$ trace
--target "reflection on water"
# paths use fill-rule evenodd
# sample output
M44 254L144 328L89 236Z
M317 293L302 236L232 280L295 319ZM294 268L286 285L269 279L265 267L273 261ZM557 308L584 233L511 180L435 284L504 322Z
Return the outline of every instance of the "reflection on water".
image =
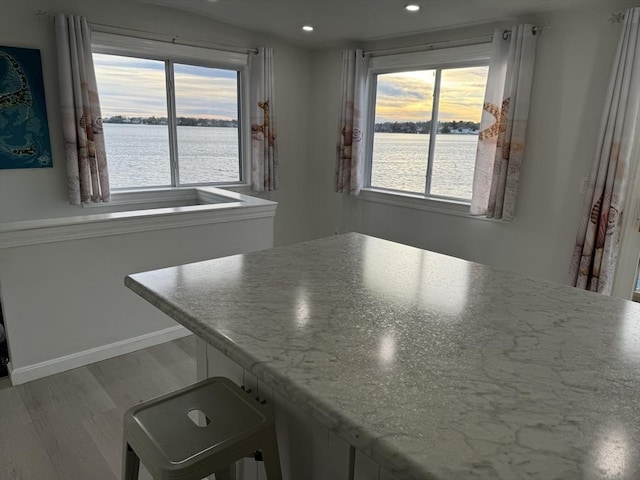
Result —
M158 186L169 186L171 182L169 155L168 130L166 125L137 125L104 123L106 149L109 160L110 188L124 188ZM177 133L180 140L180 155L181 179L186 183L206 183L214 181L221 182L237 182L239 178L238 145L238 132L237 128L177 126ZM210 177L215 173L215 178Z
M382 133L377 132L374 136L373 159L371 185L375 187L394 189L421 194L425 194L425 178L430 134L420 135L405 133ZM432 188L430 193L470 200L478 139L478 135L448 135L438 134L436 138L436 155L433 167Z
M452 258L440 256L434 258L432 253L417 249L403 249L401 254L376 240L366 238L363 261L363 279L366 287L385 299L420 304L426 308L449 314L458 314L464 311L466 305L469 286L468 264L464 261Z

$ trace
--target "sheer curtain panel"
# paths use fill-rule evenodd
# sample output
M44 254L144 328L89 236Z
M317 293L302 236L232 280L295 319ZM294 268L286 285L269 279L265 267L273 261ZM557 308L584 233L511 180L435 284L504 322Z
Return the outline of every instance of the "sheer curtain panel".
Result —
M506 220L513 219L525 142L525 136L528 119L537 41L536 29L533 25L526 24L514 26L510 32L499 30L495 31L480 129L473 184L473 190L471 204L471 214Z
M365 108L367 100L368 59L362 50L349 50L343 52L342 82L341 91L342 95L337 146L337 153L335 173L335 192L357 195L362 187L364 180L365 152L366 143L364 137L366 118Z
M625 20L605 101L605 107L594 162L570 267L570 283L576 287L606 294L611 294L620 242L620 234L624 217L623 213L632 163L640 161L634 153L634 146L640 126L640 38L639 34L640 6L626 11Z
M277 190L278 184L277 176L278 160L275 119L274 53L272 48L265 47L259 49L257 53L251 56L250 75L250 94L251 134L251 183L253 191L270 191Z
M67 170L68 188L70 203L75 205L85 203L107 202L110 198L109 182L101 114L91 48L91 33L85 18L71 15L57 14L55 20L63 136Z

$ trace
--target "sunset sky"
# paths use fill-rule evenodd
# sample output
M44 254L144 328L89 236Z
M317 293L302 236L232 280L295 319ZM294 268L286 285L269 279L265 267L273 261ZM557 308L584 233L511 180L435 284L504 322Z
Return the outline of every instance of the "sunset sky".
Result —
M435 70L420 71L385 74L378 75L375 119L376 123L381 122L427 121L431 119L431 112L433 104L433 93L435 78ZM470 67L454 69L443 70L442 75L438 120L443 121L461 120L479 122L481 117L488 67Z
M118 115L147 117L151 116L166 117L167 113L164 62L160 61L99 54L93 54L103 117ZM237 119L237 72L226 70L194 66L175 64L176 109L178 116L204 118Z
M118 115L146 117L150 116L167 117L165 94L164 63L159 61L99 54L93 54L103 117ZM177 116L230 119L237 119L237 73L233 71L176 64L175 71ZM431 116L435 70L418 71L378 75L375 122L429 121ZM470 67L444 70L442 74L439 114L439 121L461 120L479 122L481 117L485 86L488 67Z

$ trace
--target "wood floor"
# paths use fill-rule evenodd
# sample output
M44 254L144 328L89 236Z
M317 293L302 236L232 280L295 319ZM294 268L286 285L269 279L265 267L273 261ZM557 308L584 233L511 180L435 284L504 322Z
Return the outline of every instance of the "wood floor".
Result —
M120 479L122 440L122 417L125 410L136 404L195 382L195 338L192 336L142 350L14 387L5 380L0 383L0 480L109 480ZM151 479L145 469L141 468L140 479Z

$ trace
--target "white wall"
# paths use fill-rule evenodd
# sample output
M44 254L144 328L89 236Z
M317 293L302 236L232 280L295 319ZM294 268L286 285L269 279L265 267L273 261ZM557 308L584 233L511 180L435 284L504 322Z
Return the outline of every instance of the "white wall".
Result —
M311 61L306 51L283 41L176 10L120 0L99 1L94 0L0 0L0 45L41 49L41 53L54 167L50 169L0 170L0 222L83 214L80 207L68 205L62 137L59 121L59 107L55 41L53 20L40 20L36 14L40 10L50 13L62 13L85 15L90 22L132 28L218 43L250 47L265 45L274 47L276 54L276 113L278 120L280 164L280 191L261 196L279 202L275 225L275 244L290 243L308 238L310 221L310 199L306 193L308 186L299 183L308 181L309 123L299 120L307 117L310 104L309 92Z
M515 221L510 223L482 220L382 204L333 193L333 175L341 61L338 50L316 52L313 71L314 149L314 216L317 220L311 233L316 237L329 235L336 231L356 231L556 281L565 282L584 195L579 194L580 179L590 174L604 100L621 26L608 22L612 12L623 11L632 3L628 1L609 1L605 7L559 12L536 18L520 19L551 24L543 33L538 44L531 113ZM492 26L451 32L443 32L412 38L364 45L365 49L376 49L406 44L444 40L458 36L464 38L492 32Z
M0 277L10 354L13 384L20 383L170 339L175 338L177 323L125 287L124 278L128 274L273 247L273 217L242 219L172 229L168 218L161 229L84 238L76 233L74 226L69 227L70 235L78 238L47 243L0 248ZM216 211L207 215L215 219ZM42 234L36 229L33 235Z
M85 15L90 22L171 34L185 38L246 47L271 46L275 49L276 85L280 164L280 191L260 196L279 202L274 226L272 219L112 236L89 240L72 240L29 247L3 249L0 255L3 270L2 289L12 365L22 381L76 366L85 359L95 360L104 355L121 353L131 339L148 338L177 324L124 288L123 279L129 273L264 248L277 244L291 243L309 238L311 201L308 194L309 123L301 120L308 116L311 61L305 50L275 39L175 10L119 0L100 1L90 0L0 0L0 45L41 49L45 91L54 167L47 169L0 170L0 223L96 213L92 210L68 205L62 137L59 121L59 100L53 20L37 18L37 11ZM236 189L249 194L248 189Z

